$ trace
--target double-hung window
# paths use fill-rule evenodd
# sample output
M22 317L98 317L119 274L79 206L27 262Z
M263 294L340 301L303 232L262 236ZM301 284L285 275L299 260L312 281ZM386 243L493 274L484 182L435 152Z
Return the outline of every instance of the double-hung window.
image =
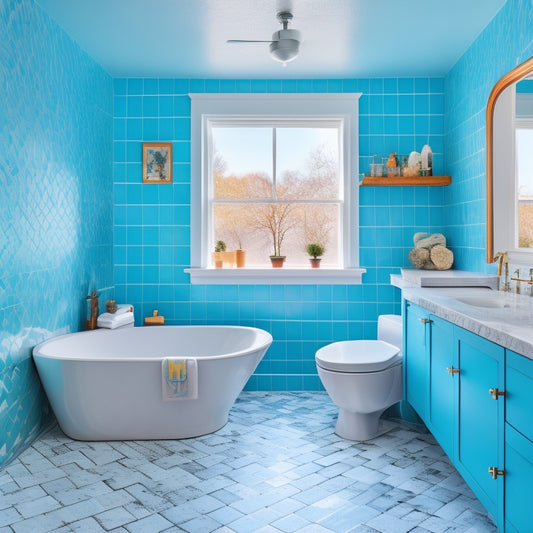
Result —
M193 283L359 283L363 270L358 268L357 107L358 95L289 94L249 95L203 95L192 95L191 201L191 278ZM219 241L224 241L227 250L246 250L246 268L214 269L214 251ZM307 244L319 244L324 250L320 272L310 272ZM285 266L281 272L271 267L270 256L286 256Z

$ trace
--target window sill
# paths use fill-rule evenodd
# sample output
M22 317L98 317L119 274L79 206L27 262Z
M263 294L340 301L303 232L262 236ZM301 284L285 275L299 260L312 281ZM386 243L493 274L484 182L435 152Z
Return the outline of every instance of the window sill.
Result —
M318 269L304 268L249 268L238 269L190 268L184 271L190 274L191 284L264 284L268 285L291 284L303 285L308 284L362 284L362 275L367 270L360 268L322 268Z

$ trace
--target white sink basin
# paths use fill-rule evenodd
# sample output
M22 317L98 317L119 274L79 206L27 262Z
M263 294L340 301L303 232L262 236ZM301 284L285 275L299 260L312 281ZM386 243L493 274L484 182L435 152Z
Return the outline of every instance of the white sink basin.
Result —
M461 302L468 305L476 307L489 308L501 308L510 307L509 303L502 299L496 297L480 296L467 296L465 297L456 297L457 301Z

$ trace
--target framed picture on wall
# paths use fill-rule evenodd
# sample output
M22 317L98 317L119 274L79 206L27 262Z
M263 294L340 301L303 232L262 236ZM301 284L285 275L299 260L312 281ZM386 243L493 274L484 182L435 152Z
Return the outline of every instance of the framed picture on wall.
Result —
M168 142L145 142L143 145L143 183L172 183L172 143Z

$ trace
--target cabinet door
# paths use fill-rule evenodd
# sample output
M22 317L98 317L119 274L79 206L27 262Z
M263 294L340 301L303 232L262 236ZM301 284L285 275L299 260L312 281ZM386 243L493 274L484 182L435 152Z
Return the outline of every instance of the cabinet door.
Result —
M531 481L533 477L533 443L509 425L506 425L505 472L505 532L520 533L533 531L533 524L531 512L533 504L533 493L531 487Z
M458 347L459 384L458 413L459 436L457 458L457 465L460 472L489 512L495 517L498 523L502 515L503 493L503 476L498 476L494 480L488 470L490 466L503 470L503 447L504 401L502 397L493 398L489 392L492 387L504 391L503 367L504 348L460 328L456 328Z
M406 399L425 422L427 415L428 377L428 359L429 337L430 333L429 324L429 312L407 301L406 310L405 345L404 362L406 377L405 385L406 389Z
M454 325L431 314L431 332L429 368L430 380L428 419L427 423L429 428L441 446L450 458L454 458L457 431L455 413L457 409L456 399L459 377L453 371L457 366Z

